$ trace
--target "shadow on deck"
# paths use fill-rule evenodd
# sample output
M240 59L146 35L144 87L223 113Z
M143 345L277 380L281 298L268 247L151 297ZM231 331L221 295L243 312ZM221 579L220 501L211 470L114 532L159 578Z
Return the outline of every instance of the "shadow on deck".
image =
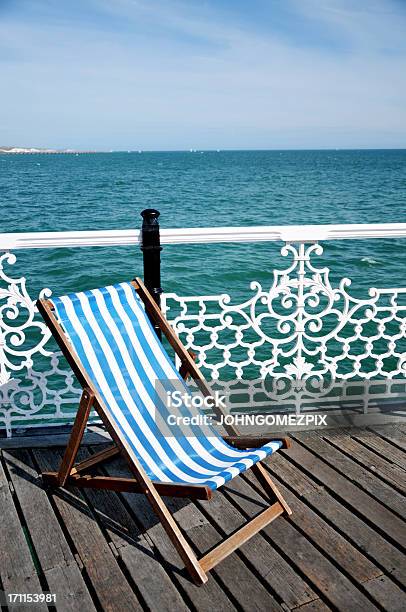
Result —
M0 480L0 589L10 593L56 593L58 611L118 610L248 610L297 610L306 611L406 610L406 559L403 552L406 542L405 510L406 470L406 425L395 424L363 429L295 433L293 448L278 453L267 461L268 468L294 512L288 520L282 516L214 569L207 584L198 588L190 582L172 545L142 496L91 490L79 492L73 489L53 493L43 490L38 474L41 470L56 469L61 459L61 448L10 449L1 451ZM191 545L202 555L224 537L239 528L246 519L261 510L264 504L251 478L244 474L221 488L212 501L192 502L176 499L165 499ZM105 466L109 473L127 475L127 469L116 459ZM82 458L95 450L88 444L81 450ZM47 605L35 604L25 609L46 610Z

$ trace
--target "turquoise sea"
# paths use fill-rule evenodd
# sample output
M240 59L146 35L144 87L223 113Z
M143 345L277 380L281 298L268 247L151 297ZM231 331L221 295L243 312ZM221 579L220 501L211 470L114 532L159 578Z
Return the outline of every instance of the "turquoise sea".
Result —
M398 222L406 221L406 150L308 151L144 152L127 152L69 155L0 155L0 180L1 232L49 231L139 227L141 223L140 211L151 206L161 211L161 227L229 226ZM249 282L254 279L270 285L273 268L284 263L279 256L280 243L238 244L167 246L162 253L162 284L164 289L182 294L203 294L227 291L238 298L249 295ZM33 295L44 286L50 287L56 294L120 281L142 273L142 257L137 247L116 247L26 251L17 252L18 260L13 267L13 275L23 273ZM354 293L363 292L370 286L406 286L406 257L405 240L385 240L326 242L322 263L330 267L333 281L345 276L352 278Z

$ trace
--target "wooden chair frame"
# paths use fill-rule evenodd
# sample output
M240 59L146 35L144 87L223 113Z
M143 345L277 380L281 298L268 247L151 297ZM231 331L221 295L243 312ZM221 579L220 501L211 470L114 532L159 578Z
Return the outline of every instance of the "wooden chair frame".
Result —
M194 499L211 499L212 491L208 486L192 485L181 483L166 483L151 481L141 464L130 450L125 440L120 438L103 405L103 400L87 374L55 315L52 302L38 299L37 306L83 389L82 395L68 444L58 472L44 472L42 476L44 484L60 487L67 485L145 494L150 504L177 550L194 582L199 585L207 581L207 572L264 527L283 513L291 514L291 510L267 472L260 462L251 467L253 472L272 504L230 536L199 559L186 540L173 517L162 500L162 495L184 497ZM192 356L185 348L173 330L141 280L137 278L131 282L143 302L148 315L159 326L180 359L182 375L193 377L204 396L212 393ZM92 408L95 409L113 440L113 445L76 464L76 458ZM122 478L90 475L86 471L120 454L125 459L134 478ZM224 425L227 435L222 437L230 444L240 449L257 448L276 438L247 436L239 436L235 428L230 425ZM219 406L215 406L215 413L218 418L224 414ZM291 445L289 438L282 438L284 449Z

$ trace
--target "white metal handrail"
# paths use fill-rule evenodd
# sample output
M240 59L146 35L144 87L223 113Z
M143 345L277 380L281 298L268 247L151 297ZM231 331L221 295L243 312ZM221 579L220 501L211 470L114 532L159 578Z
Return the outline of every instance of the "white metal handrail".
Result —
M185 244L208 243L281 241L286 242L315 242L327 240L387 238L406 238L406 223L380 223L376 224L307 225L265 226L241 227L226 227L178 228L160 229L161 244ZM141 238L141 231L136 228L126 230L114 230L8 233L0 234L0 251L6 251L20 249L77 247L133 245L140 244Z

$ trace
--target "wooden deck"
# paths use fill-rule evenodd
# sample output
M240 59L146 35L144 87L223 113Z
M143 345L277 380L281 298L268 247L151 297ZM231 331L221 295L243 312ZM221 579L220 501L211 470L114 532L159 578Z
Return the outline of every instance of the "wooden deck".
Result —
M57 611L124 610L182 611L281 610L319 611L332 609L343 611L406 610L406 559L403 553L406 542L405 505L406 473L406 425L389 425L370 428L295 434L293 448L276 454L266 464L294 512L290 519L280 518L215 568L206 586L196 587L190 582L168 538L150 510L143 496L90 490L85 493L71 489L52 494L42 488L38 473L42 470L58 468L61 457L60 447L1 450L0 481L0 590L15 593L57 593ZM210 503L171 499L167 500L189 542L200 553L204 553L264 506L252 479L244 475L221 489ZM107 472L123 475L127 469L117 459L106 465ZM46 610L46 605L32 605L21 609ZM83 458L94 450L86 445L82 452Z

